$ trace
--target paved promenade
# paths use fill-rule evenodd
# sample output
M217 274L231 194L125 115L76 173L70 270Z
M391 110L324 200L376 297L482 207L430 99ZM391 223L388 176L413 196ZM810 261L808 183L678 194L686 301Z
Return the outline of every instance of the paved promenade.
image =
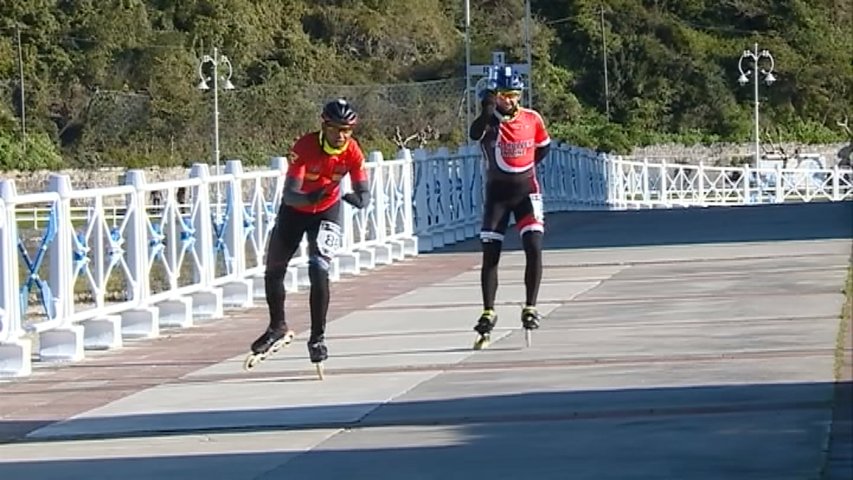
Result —
M502 259L497 328L490 349L472 352L473 326L480 311L478 242L470 241L334 284L325 381L319 381L306 355L307 295L299 292L288 297L289 320L300 335L289 347L248 374L240 369L246 348L267 322L261 306L185 330L167 331L162 338L131 342L122 350L92 353L84 362L57 367L39 367L31 378L0 383L0 479L212 479L245 480L292 479L682 479L850 479L850 327L837 349L853 233L853 203L829 204L624 212L579 212L549 216L540 310L548 316L526 349L519 319L524 258L514 234ZM847 383L835 383L837 371Z

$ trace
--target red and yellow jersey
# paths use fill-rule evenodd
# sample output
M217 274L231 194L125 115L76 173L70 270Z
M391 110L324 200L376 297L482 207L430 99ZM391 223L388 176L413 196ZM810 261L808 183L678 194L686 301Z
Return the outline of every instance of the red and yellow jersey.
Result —
M365 157L356 139L350 138L344 147L337 149L331 149L327 144L325 149L319 131L303 135L292 147L288 160L287 176L296 179L302 180L302 193L308 193L323 189L329 194L319 203L314 205L301 207L292 207L297 210L309 213L321 212L333 206L340 198L340 181L345 175L349 174L353 183L369 180L364 165Z
M504 173L514 174L528 172L534 165L534 153L537 147L541 147L549 144L550 138L541 115L534 110L526 108L519 108L518 112L512 118L506 119L493 118L489 123L494 127L488 130L481 140L481 145L487 160L489 171L497 170Z

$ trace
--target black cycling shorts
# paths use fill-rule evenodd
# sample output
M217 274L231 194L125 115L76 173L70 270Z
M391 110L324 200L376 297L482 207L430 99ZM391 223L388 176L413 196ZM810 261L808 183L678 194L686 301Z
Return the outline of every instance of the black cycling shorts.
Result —
M491 180L486 183L483 219L480 235L481 241L503 241L509 223L510 213L514 216L519 236L532 231L544 232L544 218L541 193L534 177L526 178L519 176L519 178L508 181Z
M274 228L271 233L267 248L267 257L266 264L267 268L286 268L300 246L303 236L307 236L309 257L319 256L329 261L342 246L341 211L341 204L338 202L326 210L315 213L307 213L296 210L284 204L280 207Z

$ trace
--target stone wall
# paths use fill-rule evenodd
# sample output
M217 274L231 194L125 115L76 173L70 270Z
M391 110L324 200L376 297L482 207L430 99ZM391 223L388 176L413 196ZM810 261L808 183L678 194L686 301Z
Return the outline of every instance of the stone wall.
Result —
M638 148L634 149L631 155L635 159L647 159L651 162L659 162L663 160L667 162L697 164L701 161L710 166L725 166L754 157L753 144L715 144L707 146L661 145ZM60 172L71 175L72 186L76 189L95 188L118 185L124 172L122 168L106 168L95 170L64 170ZM0 178L14 178L18 193L38 192L46 190L49 175L54 172L49 171L29 172L13 172L1 172ZM782 148L790 155L799 149L799 153L814 153L823 155L828 167L834 166L838 161L837 153L846 143L823 145L809 145L783 144ZM146 182L156 182L187 178L190 169L178 167L176 168L154 168L145 170ZM248 170L256 170L267 167L244 167Z
M0 179L14 179L18 194L46 191L47 189L49 176L54 173L66 174L70 176L73 189L84 189L108 187L122 184L124 174L126 170L121 168L103 168L95 170L62 170L58 172L49 171L23 172L13 171L0 173ZM151 183L188 178L190 169L182 167L172 167L168 168L156 168L144 169L146 182ZM243 170L248 171L258 170L266 167L254 167L246 166Z
M674 144L649 146L640 148L635 148L630 155L634 159L647 159L651 162L658 162L665 159L669 162L675 162L693 164L698 164L700 161L709 166L726 166L739 163L746 159L754 159L754 144L722 144L687 146ZM817 145L806 145L789 143L779 145L787 155L792 156L797 152L801 154L817 154L823 156L828 167L832 167L838 163L839 159L837 153L848 143L840 143ZM767 144L761 147L769 147Z

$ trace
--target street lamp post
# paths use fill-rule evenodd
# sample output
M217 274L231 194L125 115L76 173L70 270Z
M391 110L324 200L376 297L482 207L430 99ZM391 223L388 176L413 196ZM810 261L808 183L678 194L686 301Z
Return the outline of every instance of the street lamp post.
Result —
M200 79L197 89L205 91L210 89L208 82L212 80L213 84L214 117L213 126L213 159L216 170L216 175L221 174L220 163L219 134L219 104L218 93L220 86L219 82L220 78L219 69L220 64L227 67L227 75L222 76L221 79L224 83L221 87L225 90L231 90L235 89L234 85L230 82L233 72L230 60L224 55L219 55L218 48L214 47L213 56L208 55L204 55L200 61L198 67L198 72ZM217 181L217 222L220 218L221 200L222 202L220 183ZM212 64L213 70L212 78L204 75L203 66L208 63Z
M776 79L772 72L773 72L775 65L773 57L767 49L758 51L758 43L755 43L753 51L745 50L739 59L738 66L740 73L738 81L741 86L745 86L749 81L748 76L752 75L754 78L754 116L755 166L757 169L760 165L760 144L759 121L759 72L763 77L765 82L769 87ZM752 70L743 71L743 61L747 59L751 59L753 65ZM769 69L761 68L760 63L761 58L765 58L769 60Z

